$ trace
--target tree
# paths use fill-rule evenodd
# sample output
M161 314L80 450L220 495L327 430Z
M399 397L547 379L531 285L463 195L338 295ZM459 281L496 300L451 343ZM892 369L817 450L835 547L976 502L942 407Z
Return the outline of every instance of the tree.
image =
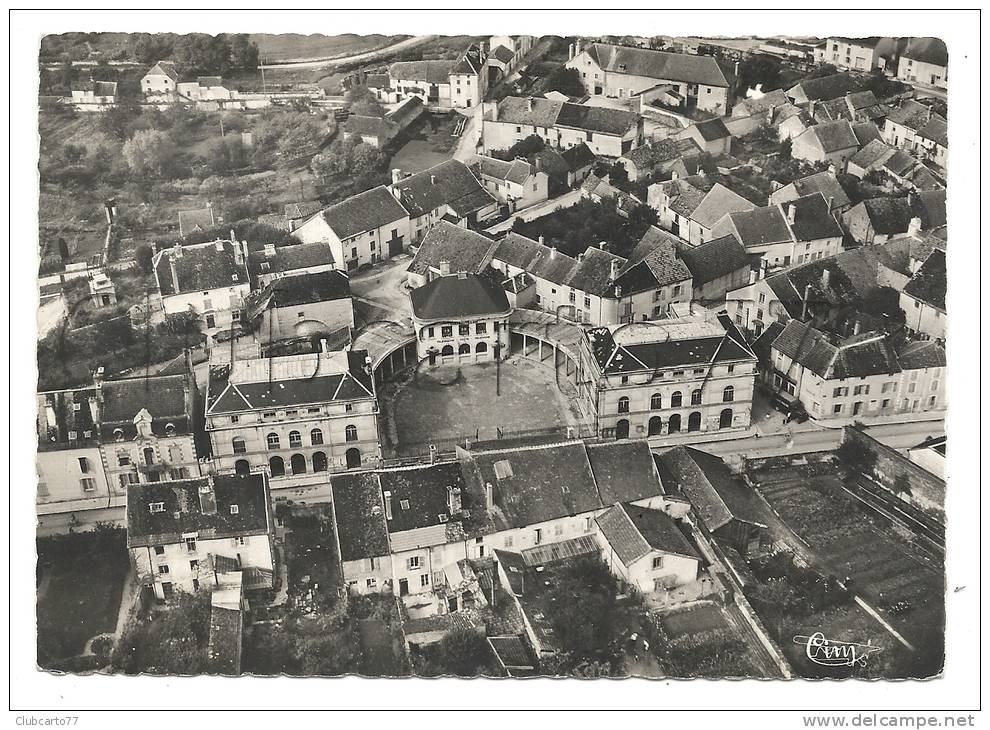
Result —
M78 70L70 61L66 60L59 66L57 78L58 85L67 91L78 78Z
M136 674L144 672L155 674L202 674L207 668L207 650L210 626L210 591L205 589L190 594L179 591L166 611L159 614L147 624L134 626L127 630L121 638L113 659L114 668L127 674Z
M835 452L840 461L849 468L867 474L871 473L876 463L877 457L875 453L855 437L846 433L840 445Z
M165 34L138 33L130 36L130 54L138 63L149 65L165 59L171 55L173 49L172 36Z
M134 258L140 270L147 275L153 273L153 264L152 262L154 254L151 246L146 243L139 243L134 250Z
M483 635L469 628L457 628L445 634L440 643L440 650L441 662L446 673L455 674L459 676L475 676L488 664L486 660L490 655L490 650Z
M780 84L780 61L772 56L760 54L754 54L745 59L739 66L739 79L744 88L755 88L759 86L761 91L765 92L779 88Z
M226 39L222 35L214 36L198 33L178 37L174 44L174 59L182 72L190 74L195 73L224 75L231 68L231 49Z
M808 80L833 75L837 73L837 68L835 65L826 63L816 68L807 75L801 80Z
M158 178L164 177L171 166L177 150L170 136L165 132L154 130L142 130L135 133L124 145L123 156L131 170L138 175L143 175Z
M610 649L614 639L617 612L616 601L617 590L614 579L602 561L589 558L573 561L560 571L549 590L547 613L563 650L572 654L576 663L586 660L608 659L614 653Z
M351 154L351 171L356 174L359 174L372 171L382 166L384 157L379 149L372 145L362 142L355 146Z
M229 37L230 59L230 63L233 68L248 70L254 70L258 67L259 57L259 50L257 45L250 41L248 34L234 34Z
M373 93L365 86L354 86L346 93L346 99L351 113L357 115L379 117L384 117L385 110L375 97Z
M540 90L544 93L551 91L557 91L571 97L582 97L587 93L579 71L560 65L547 76L544 82L540 84Z

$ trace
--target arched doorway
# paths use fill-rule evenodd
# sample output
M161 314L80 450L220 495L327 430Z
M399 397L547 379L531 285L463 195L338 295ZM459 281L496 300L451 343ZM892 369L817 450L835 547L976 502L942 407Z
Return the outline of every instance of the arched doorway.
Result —
M327 471L328 462L326 454L323 452L319 451L314 453L312 458L313 462L313 471L318 472Z
M345 452L346 468L356 468L361 466L361 453L359 449L355 448L350 448Z
M629 435L629 421L626 419L621 419L616 422L615 433L616 439L626 439Z
M488 349L488 346L486 342L478 342L475 349L476 353L486 353Z
M702 417L701 413L696 411L691 413L688 420L688 431L691 432L695 431L699 431L701 427Z
M270 473L272 477L280 477L285 475L285 469L284 460L278 456L272 456L269 461Z
M675 433L680 432L681 428L681 418L680 414L672 414L668 420L668 433Z
M651 436L660 435L662 432L662 420L658 415L650 418L648 425L648 435Z
M454 350L452 345L448 344L443 346L441 353L442 358L450 357L454 355Z
M292 474L301 474L306 472L307 468L307 464L305 456L302 454L293 454L290 461Z
M719 427L721 429L730 428L732 425L733 412L732 409L725 409L720 412Z
M250 474L250 465L248 461L244 459L240 459L235 462L235 473L239 475L246 475Z

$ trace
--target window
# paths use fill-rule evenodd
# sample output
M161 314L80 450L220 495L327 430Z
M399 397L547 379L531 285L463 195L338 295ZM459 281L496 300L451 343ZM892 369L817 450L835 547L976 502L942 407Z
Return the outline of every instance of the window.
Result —
M629 397L621 397L618 401L618 413L629 413Z
M427 337L432 339L435 335L435 329L434 327L430 327L428 328L427 329Z
M197 571L199 567L199 561L197 560L189 560L190 570L195 571Z
M267 446L269 450L275 450L280 448L280 439L277 433L272 432L268 434L266 438Z
M509 548L513 547L513 537L510 535L506 535L504 539L504 546L505 548Z
M628 376L621 376L620 381L622 385L628 384L629 380Z
M358 435L357 428L352 424L350 424L345 427L345 441L358 441Z
M651 397L651 404L650 406L652 410L657 410L662 408L662 395L659 393L654 393Z
M246 453L246 442L243 438L237 437L232 440L233 454L242 454Z
M165 551L165 550L164 546L158 545L154 547L154 553L157 557L158 556L164 555Z
M691 405L700 405L702 402L702 391L699 389L695 389L691 395Z
M833 397L840 397L848 395L848 387L836 387L833 391Z
M459 336L466 336L470 335L470 325L466 324L460 324L458 327L458 332Z
M118 466L127 466L131 464L130 455L125 451L118 451L117 456Z
M90 469L89 461L87 457L79 457L78 460L80 472L84 474L89 473Z
M652 568L655 570L661 569L663 566L663 556L654 556L652 563Z
M126 488L128 485L135 484L139 483L139 475L135 472L128 472L119 475L119 481L122 488Z
M301 433L294 430L289 432L289 444L290 448L302 447L302 442Z
M366 579L366 586L369 588L375 588L377 584L377 579L374 577L370 577Z
M764 303L766 298L764 293L761 292L759 295L759 303Z
M726 386L723 391L723 402L732 402L734 399L734 386Z
M311 445L321 445L324 443L322 431L318 428L312 429L310 434L311 440Z
M682 394L680 391L676 391L671 395L670 402L670 408L676 408L681 407L682 403Z
M584 299L584 307L586 308L590 308L591 304L591 300L590 296L585 296Z
M196 538L186 538L185 543L188 552L196 552Z
M96 492L96 483L94 478L85 477L80 480L81 487L84 492Z
M441 326L441 338L447 338L452 337L453 331L452 326Z
M487 325L483 322L477 323L475 329L477 335L482 335L487 333Z
M168 565L163 564L158 566L158 573L162 575L166 575L170 573Z
M843 408L842 404L836 404L833 408L833 414L839 414L842 412L842 408Z
M406 562L408 570L417 570L421 568L421 560L420 556L413 556L408 558Z
M869 394L869 385L858 385L854 387L854 395Z
M542 543L542 529L538 528L534 530L534 543L538 545Z
M430 575L427 573L423 573L420 579L421 587L429 586L430 582Z

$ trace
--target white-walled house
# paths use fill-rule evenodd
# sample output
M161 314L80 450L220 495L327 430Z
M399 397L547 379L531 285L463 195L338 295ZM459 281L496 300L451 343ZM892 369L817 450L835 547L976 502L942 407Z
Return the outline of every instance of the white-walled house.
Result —
M154 100L161 97L171 98L176 93L179 75L173 62L160 61L150 68L141 79L141 89L146 99Z
M501 203L509 206L510 213L548 199L548 175L539 169L538 165L532 165L525 160L517 159L510 162L486 156L477 156L471 165L485 189Z
M946 269L945 252L936 248L928 256L911 278L900 293L900 306L905 315L905 325L908 330L930 338L944 341L946 336Z
M948 56L946 45L940 38L922 38L911 38L901 55L897 69L897 78L909 82L919 82L923 84L945 89L948 84L948 74L947 70Z

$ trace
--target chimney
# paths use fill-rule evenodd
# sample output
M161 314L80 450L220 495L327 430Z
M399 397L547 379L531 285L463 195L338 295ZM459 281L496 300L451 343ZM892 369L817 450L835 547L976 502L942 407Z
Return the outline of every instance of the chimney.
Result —
M274 258L276 255L276 246L273 244L264 244L264 254L266 258Z
M235 264L239 266L243 264L244 260L244 253L247 249L246 242L239 242L234 238L232 236L232 242Z
M199 487L199 497L201 514L206 515L213 515L217 513L217 507L212 474L207 477L207 483Z
M176 294L180 291L179 282L176 265L176 259L181 258L181 247L176 246L176 249L173 249L173 254L168 257L173 286Z
M491 482L486 482L485 487L485 496L486 510L492 510L494 507L494 488Z
M541 246L545 245L544 240L545 240L543 235L541 234L540 234L537 239L540 246Z
M922 226L922 222L920 217L912 217L910 221L907 233L912 236L916 236L920 233Z
M551 247L550 250L550 258L552 259L556 257L557 251L556 247Z
M795 223L796 211L796 206L793 204L789 204L787 207L787 222L792 225Z
M430 178L431 185L436 185L437 180L435 175L431 173Z
M392 501L392 495L390 491L383 491L383 499L385 507L385 514L386 520L393 520Z
M108 224L112 224L114 221L116 213L116 202L114 198L105 200L105 209L107 221Z
M604 251L608 251L608 242L606 241L600 241L599 246L600 250Z
M758 279L759 272L755 269L751 268L749 274L750 272L749 279L749 284L754 284Z
M823 287L827 287L829 285L830 277L830 272L827 268L823 268L821 276L821 279Z
M580 262L584 260L584 256L585 256L584 252L582 252L577 255L577 260Z
M618 259L612 259L611 263L610 274L610 280L614 282L616 280L618 273L620 267Z
M450 269L450 262L442 259L439 263L439 273L441 277L449 276L451 272Z
M859 320L860 319L857 319L854 324L853 333L854 337L860 333L861 324Z
M572 60L575 56L575 45L576 44L573 43L569 44L569 57L568 55L569 60Z
M527 98L527 110L531 112L532 111L533 111L534 104L534 100L532 96L528 97Z
M582 51L582 43L581 39L576 39L574 44L575 48L575 55L579 55Z
M734 74L737 78L739 74L739 61L736 61L734 65Z
M214 241L216 251L222 253L224 250L224 241L218 238L215 242Z
M453 516L457 514L461 511L461 489L453 487L448 485L446 488L447 492L447 505L449 514Z
M392 168L391 173L392 183L395 184L402 180L402 173L400 168Z
M811 288L812 288L810 283L805 286L803 299L801 320L804 321L806 320Z
M542 169L542 161L541 157L537 156L536 155L534 162L534 164L536 172L540 172Z
M102 366L100 366L94 371L93 376L94 386L99 389L104 379L105 373L105 368Z
M834 198L834 196L829 196L827 202L827 210L831 212L833 208Z

